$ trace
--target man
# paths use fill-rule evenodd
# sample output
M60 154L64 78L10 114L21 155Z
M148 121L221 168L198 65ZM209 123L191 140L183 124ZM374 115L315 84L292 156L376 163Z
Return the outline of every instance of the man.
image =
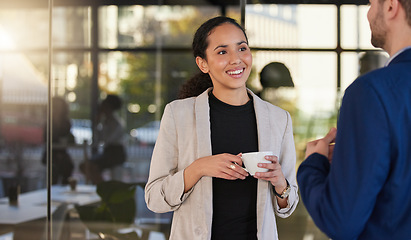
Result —
M390 56L386 67L375 70L359 77L347 89L343 99L338 122L338 130L333 128L325 137L307 144L306 159L299 167L297 177L303 201L307 209L317 226L333 240L344 239L393 239L397 240L411 239L411 160L411 0L371 0L368 15L372 36L372 44L385 50Z

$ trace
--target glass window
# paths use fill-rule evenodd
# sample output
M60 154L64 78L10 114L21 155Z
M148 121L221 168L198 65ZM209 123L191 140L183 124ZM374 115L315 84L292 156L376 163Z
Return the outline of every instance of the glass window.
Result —
M115 92L121 94L122 98L126 100L127 108L127 114L126 123L128 131L141 126L148 122L160 119L164 105L171 101L176 99L180 86L185 81L198 70L191 52L172 53L168 52L149 53L145 52L138 53L126 52L110 52L100 55L101 62L100 63L99 88L104 92Z
M85 139L88 143L92 143L90 118L91 114L91 89L92 67L91 60L89 52L55 52L53 56L53 64L52 71L53 77L52 92L53 96L59 96L67 102L69 110L69 116L72 122L72 132L74 136L75 143L82 144ZM79 131L79 127L85 127L88 125L89 130ZM83 125L79 123L83 121ZM87 124L84 122L90 122Z
M46 110L48 89L47 85L48 73L47 65L48 55L47 49L48 45L48 20L47 9L39 9L35 8L27 9L2 9L0 11L0 170L0 238L11 239L27 239L40 238L45 233L47 209L46 201L47 191L41 191L34 198L25 195L38 189L46 187L46 167L41 161L45 142L44 129L47 118ZM41 199L41 203L35 199Z
M48 36L49 32L48 27L48 13L47 9L36 8L24 9L0 9L0 50L20 50L30 48L38 48L47 49L48 45Z
M1 121L1 150L5 155L3 160L10 159L9 164L3 168L4 172L8 172L15 176L23 175L28 169L27 161L31 161L33 165L40 165L40 156L37 151L32 155L28 154L34 150L37 150L42 146L44 140L43 131L46 120L47 88L47 83L46 76L36 68L32 61L34 59L44 59L45 56L41 54L32 54L30 60L25 54L19 53L12 53L8 54L0 53L0 82L1 96L0 101L1 109L0 113ZM31 190L25 186L22 190ZM41 174L46 174L42 171Z
M386 52L378 51L372 51L367 52L363 52L357 53L347 52L342 54L342 77L341 86L342 92L359 76L375 69L383 67L388 60L389 56Z
M343 5L341 8L341 27L342 35L341 44L343 48L349 48L354 49L358 48L365 49L375 49L371 44L371 33L368 22L367 17L367 13L370 6Z
M303 160L304 153L307 140L318 137L327 132L329 127L336 121L335 117L337 100L336 75L336 54L332 52L281 52L259 51L254 53L254 67L251 79L248 84L256 93L260 92L262 97L275 105L279 106L290 112L292 117L299 160ZM288 87L287 83L284 87L264 89L261 84L261 72L264 67L273 62L284 64L290 73L294 87ZM283 76L281 68L277 68L278 75Z
M254 4L246 6L246 27L251 47L265 47L300 48L336 48L336 7L332 5L296 5Z
M180 46L190 47L193 35L195 30L200 24L211 16L215 16L219 14L219 9L215 7L207 6L200 8L189 6L142 6L136 5L134 6L107 6L99 8L99 30L100 46L106 48L126 47L128 48L132 47L175 46L182 47Z
M91 47L91 16L89 7L54 7L53 10L53 48L66 47L74 48L85 47Z
M241 7L239 6L228 6L226 10L226 16L230 17L234 19L240 24L241 24ZM215 15L219 15L221 14L217 14ZM205 18L204 21L206 20Z

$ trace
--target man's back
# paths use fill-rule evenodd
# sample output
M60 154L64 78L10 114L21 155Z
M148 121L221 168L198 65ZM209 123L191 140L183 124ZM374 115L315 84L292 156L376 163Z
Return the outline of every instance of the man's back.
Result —
M333 240L344 239L411 239L411 192L407 189L411 188L411 0L370 0L370 6L367 16L371 31L371 42L374 47L383 49L391 56L389 66L359 77L346 91L343 99L338 122L338 130L333 128L325 137L308 143L306 150L307 159L299 166L297 177L303 202L317 225ZM335 141L335 146L331 144Z
M359 78L346 90L341 108L333 160L328 176L321 172L304 171L304 168L322 168L327 172L328 158L319 154L313 154L302 163L299 170L298 179L304 202L317 225L329 236L334 239L411 239L411 194L408 190L411 186L411 48L394 58L388 67L374 71ZM309 188L310 184L322 187ZM326 182L322 186L319 182Z
M364 126L375 133L375 140L370 141L382 144L374 146L363 136L359 136L360 141L356 148L366 147L364 153L370 152L368 157L355 159L356 162L366 160L366 164L360 166L366 167L364 174L369 175L362 178L365 182L364 193L377 194L375 206L371 208L372 202L362 202L371 206L367 207L371 212L360 239L411 239L411 192L407 190L411 188L411 48L397 57L385 68L380 69L358 80L358 82L364 81L375 93L375 104L364 105L365 108L380 108L368 119L369 123L364 122ZM358 151L353 147L352 152ZM341 120L344 126L345 120ZM359 134L363 132L359 129ZM359 117L358 121L363 118Z

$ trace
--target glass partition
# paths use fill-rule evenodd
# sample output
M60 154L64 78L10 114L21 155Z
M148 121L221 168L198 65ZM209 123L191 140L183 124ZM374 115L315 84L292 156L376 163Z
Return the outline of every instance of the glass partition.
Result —
M91 18L90 7L53 7L52 37L53 43L53 48L59 48L64 47L76 49L77 48L91 47Z
M193 6L145 6L136 5L132 6L105 6L99 8L99 45L104 48L122 48L145 47L159 47L163 48L172 47L190 47L191 43L191 39L196 27L211 16L215 16L219 14L219 9L212 6L197 7Z
M168 239L172 213L156 214L147 209L144 200L144 186L148 176L150 161L165 104L176 99L180 86L198 70L191 52L191 41L195 30L206 19L223 13L238 20L245 19L245 25L253 55L253 67L248 87L263 98L289 111L292 116L298 164L303 160L306 142L324 135L330 127L335 126L340 99L344 90L360 73L363 56L376 52L369 43L369 31L366 19L367 6L344 5L340 8L330 4L313 5L309 4L246 4L243 17L240 4L226 7L210 5L89 5L76 6L60 5L52 8L52 49L48 44L49 24L49 8L16 8L0 10L0 199L1 213L16 210L16 205L9 204L8 197L16 185L21 186L17 209L24 210L19 221L12 221L12 217L0 220L0 239L38 239L57 235L61 239L96 239L113 236L130 239ZM120 163L99 169L100 183L94 182L87 164L106 151L107 141L102 141L104 125L99 117L105 101L113 95L119 96L122 104L116 110L116 119L120 119L123 129L117 140L124 148L124 158ZM327 239L311 221L301 202L297 211L290 219L278 219L280 239ZM269 64L285 66L290 72L292 84L288 80L275 87L264 87L260 73ZM123 195L120 207L109 201L111 197L115 198ZM121 218L122 224L117 224L112 216L103 215L114 210L116 218ZM379 66L383 63L386 55L377 56ZM337 48L340 35L342 49ZM97 209L104 209L101 215L96 214ZM48 186L51 193L47 199ZM337 18L341 9L341 20Z
M49 32L48 25L48 8L15 8L13 9L0 9L0 18L2 37L2 43L0 47L1 50L10 50L12 49L20 51L24 49L41 49L47 51L48 45L48 36Z
M5 9L1 7L0 12L0 213L0 239L39 239L46 234L47 198L47 190L31 194L34 190L46 188L46 165L42 162L45 140L44 132L47 119L47 97L48 89L47 85L48 73L48 13L47 9L37 8Z

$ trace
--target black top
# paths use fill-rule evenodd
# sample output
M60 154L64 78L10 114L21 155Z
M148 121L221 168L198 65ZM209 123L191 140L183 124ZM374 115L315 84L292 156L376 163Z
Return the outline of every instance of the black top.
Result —
M227 180L219 178L213 178L213 207L212 240L227 240L231 239L240 240L257 240L257 234L256 206L257 202L257 179L249 175L245 180ZM214 155L224 153L235 154L258 151L258 139L255 112L252 99L242 106L232 106L220 101L211 93L209 100L210 110L211 136L212 154Z

